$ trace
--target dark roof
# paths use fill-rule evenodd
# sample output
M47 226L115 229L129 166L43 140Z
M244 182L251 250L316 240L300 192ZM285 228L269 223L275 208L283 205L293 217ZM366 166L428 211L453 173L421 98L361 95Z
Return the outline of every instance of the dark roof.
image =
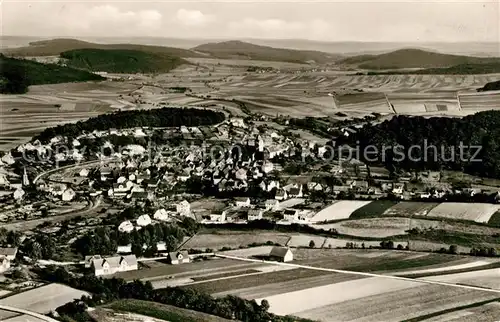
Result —
M179 251L177 252L170 252L169 251L168 256L171 260L175 258L178 258L179 255L182 255L183 259L189 258L188 252L186 251Z

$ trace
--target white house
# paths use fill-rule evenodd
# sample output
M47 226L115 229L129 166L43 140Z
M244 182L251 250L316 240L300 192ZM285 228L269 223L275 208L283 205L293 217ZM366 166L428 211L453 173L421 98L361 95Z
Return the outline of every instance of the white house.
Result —
M290 249L291 248L285 247L280 247L276 246L271 249L269 256L270 260L275 260L281 262L288 262L293 260L293 254Z
M153 218L156 220L163 221L167 221L171 218L170 217L167 211L163 208L158 210L154 213Z
M190 203L188 201L184 200L182 201L176 205L176 210L179 215L183 216L187 216L187 217L191 215Z
M179 251L177 252L172 252L168 253L168 260L171 264L176 265L178 264L189 263L190 261L189 255L187 251Z
M251 203L250 202L250 198L246 197L237 197L235 200L235 206L238 207L249 207Z
M70 188L69 188L65 190L62 195L62 200L65 201L70 201L74 198L76 194L74 190Z
M118 229L120 232L124 232L129 233L132 231L133 231L134 227L132 223L128 220L123 222L119 225Z
M274 170L274 164L271 162L265 162L262 167L262 171L265 173L268 173Z
M83 177L87 177L89 174L89 170L85 168L84 168L79 172L79 176Z
M126 244L128 245L121 245L117 246L117 250L116 253L119 254L128 254L132 253L132 245L130 244Z
M137 259L135 255L129 255L125 256L120 256L110 257L98 259L93 259L91 267L93 268L95 276L109 275L114 274L118 272L122 272L136 270L138 269Z
M142 227L150 225L152 222L150 216L146 214L147 215L143 215L139 216L136 222L138 226L142 226Z

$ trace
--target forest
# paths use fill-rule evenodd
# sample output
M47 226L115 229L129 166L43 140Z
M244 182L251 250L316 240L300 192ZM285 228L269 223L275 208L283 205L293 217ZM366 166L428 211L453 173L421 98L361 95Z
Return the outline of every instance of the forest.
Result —
M102 49L89 48L85 49L77 49L63 52L59 55L64 58L67 65L75 68L96 71L116 73L148 73L167 72L178 66L187 62L179 57L168 55L164 53L155 53L137 50L119 49Z
M190 127L194 126L211 125L222 122L225 118L223 113L210 110L191 108L176 108L167 107L159 109L122 111L108 114L101 115L89 119L85 121L80 121L76 123L66 124L46 129L32 140L39 140L43 143L47 143L52 138L58 136L75 137L84 132L88 133L96 130L100 131L112 129L119 129L141 127L176 127L185 126Z
M335 146L344 145L359 148L359 157L364 163L382 165L394 172L398 170L433 170L450 169L484 177L500 178L500 147L497 142L500 132L500 111L486 111L462 118L437 117L427 118L416 116L406 116L400 115L376 125L369 124L365 126L356 133L347 137L339 137L335 142Z

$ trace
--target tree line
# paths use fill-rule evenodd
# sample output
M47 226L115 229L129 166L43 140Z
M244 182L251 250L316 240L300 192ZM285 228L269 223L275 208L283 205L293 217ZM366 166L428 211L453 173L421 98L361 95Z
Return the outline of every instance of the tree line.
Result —
M146 226L139 230L134 230L130 233L118 231L116 227L100 227L95 230L88 232L76 240L72 245L73 251L84 256L97 254L104 255L108 255L115 254L118 246L122 246L131 245L131 252L138 257L145 256L154 256L158 251L157 244L161 242L165 243L166 251L170 252L176 250L185 236L191 236L196 233L198 229L198 224L191 218L185 217L178 223L158 223Z
M223 113L210 110L191 108L176 108L166 107L166 108L146 110L139 110L121 111L113 113L100 115L89 119L85 121L80 121L76 123L66 124L46 129L38 135L34 137L34 140L39 140L44 143L49 142L51 138L58 136L75 137L84 132L91 132L95 130L108 130L112 128L121 129L139 127L168 127L212 125L222 122L225 118Z
M367 124L356 133L347 137L339 137L335 145L344 145L359 146L360 151L374 151L372 147L376 147L377 151L368 155L360 153L360 160L370 164L383 165L393 172L404 170L410 171L435 170L445 169L459 171L484 177L500 178L500 145L496 142L500 132L500 111L485 111L462 118L434 117L430 118L398 115L378 125Z
M149 281L143 282L138 280L128 283L124 279L114 278L104 279L90 275L80 276L73 275L61 267L50 266L46 268L38 269L37 273L41 279L51 282L65 284L71 287L89 292L92 296L84 296L79 300L75 300L55 309L61 316L78 321L92 321L86 312L88 306L102 305L120 299L133 299L151 301L206 313L228 319L235 319L241 321L257 322L261 321L284 322L307 322L311 320L285 316L278 316L268 312L269 304L265 299L259 304L254 300L248 300L229 295L224 297L216 298L193 289L174 287L170 287L155 290Z

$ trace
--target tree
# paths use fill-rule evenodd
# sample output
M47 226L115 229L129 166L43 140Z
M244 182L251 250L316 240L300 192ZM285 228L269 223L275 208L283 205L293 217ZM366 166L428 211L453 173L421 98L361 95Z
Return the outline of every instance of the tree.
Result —
M456 246L458 245L450 245L449 248L449 253L452 254L457 254L458 247Z
M315 244L314 240L310 240L309 244L309 248L315 248Z

